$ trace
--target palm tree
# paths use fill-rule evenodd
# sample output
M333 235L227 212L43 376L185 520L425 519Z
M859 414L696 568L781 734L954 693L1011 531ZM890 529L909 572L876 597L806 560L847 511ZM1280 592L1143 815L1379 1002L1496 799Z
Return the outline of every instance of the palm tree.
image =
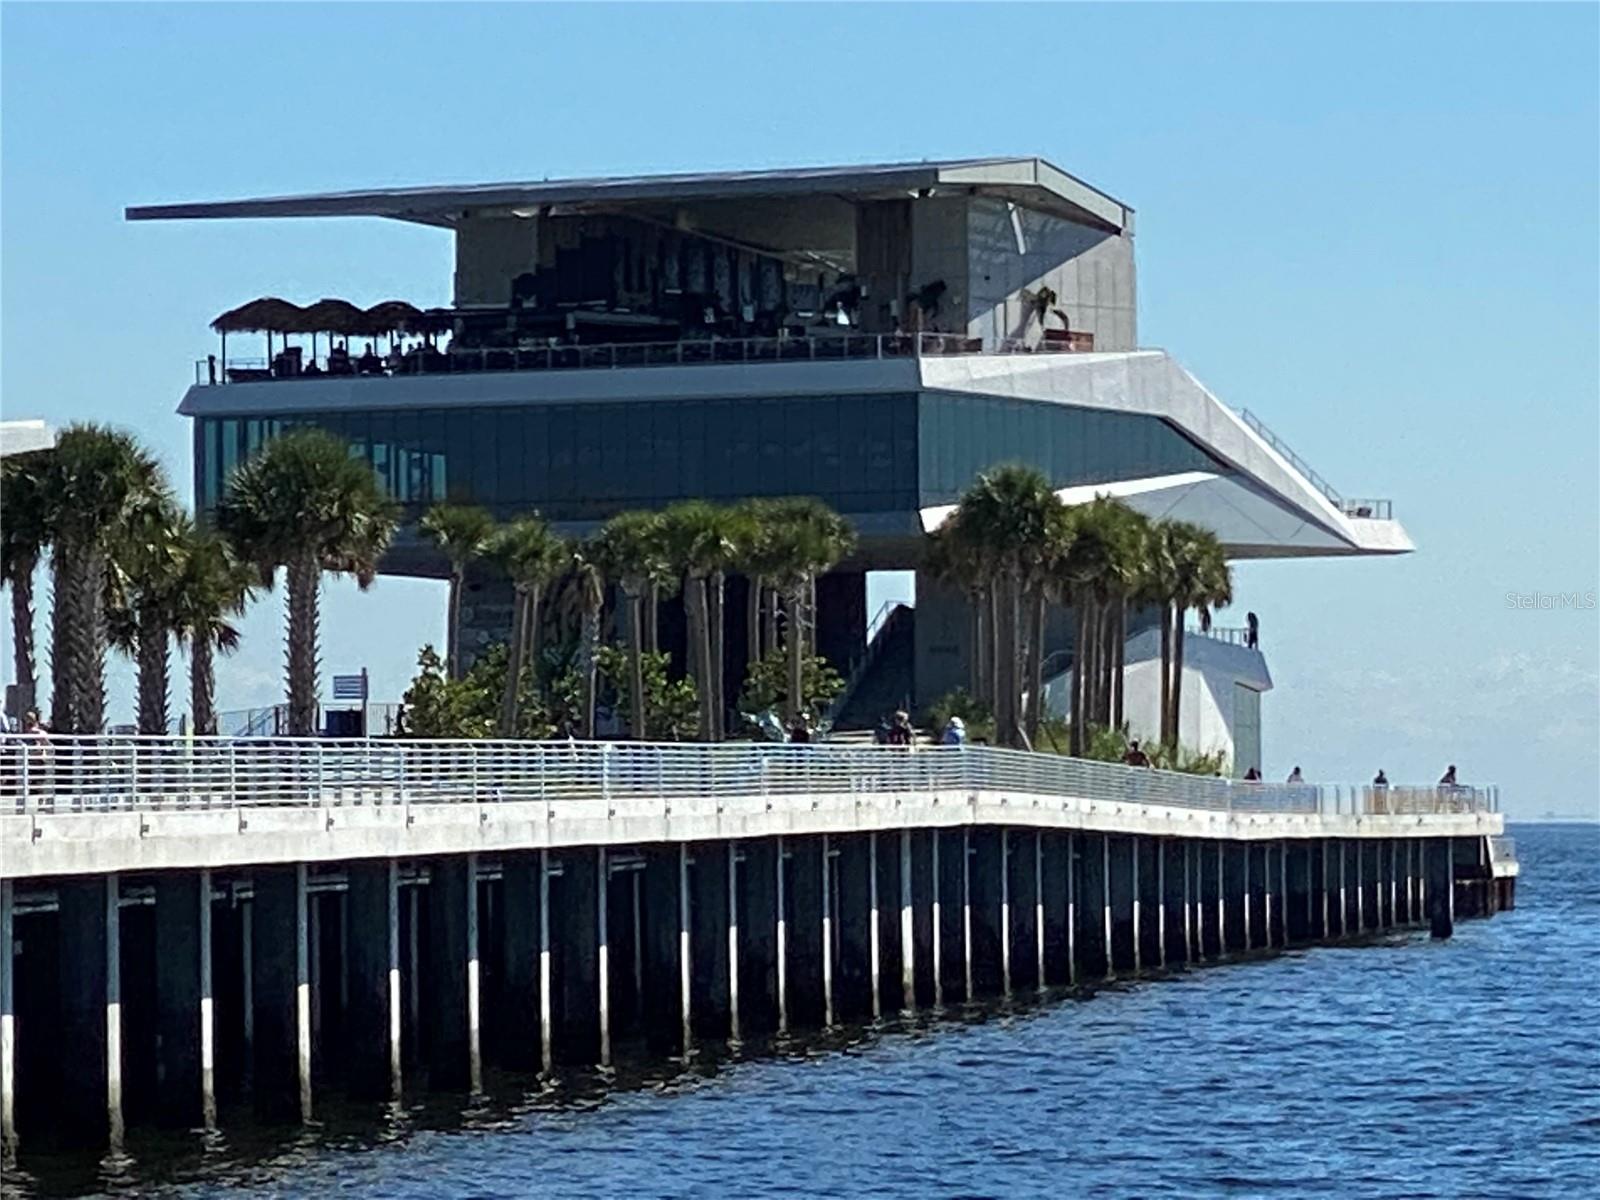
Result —
M580 543L571 548L567 577L573 586L568 592L579 619L579 634L575 666L581 681L582 738L591 739L595 736L597 671L606 580L598 548L590 543Z
M1023 725L1021 697L1024 670L1021 608L1024 595L1035 596L1043 586L1046 569L1064 528L1063 507L1045 477L1035 469L1008 465L983 474L961 498L956 510L956 536L964 549L961 557L973 564L983 563L991 573L991 588L998 601L993 619L997 645L994 666L996 739L1003 745L1017 746L1029 744Z
M35 615L33 605L35 572L51 537L46 481L51 468L51 451L37 451L0 459L0 583L10 586L15 680L28 708L36 705Z
M764 508L764 536L769 542L774 583L784 596L787 615L785 638L789 662L789 681L786 718L792 721L803 712L806 605L818 577L828 572L855 547L855 534L846 520L820 501L810 498L792 498L772 501ZM813 611L808 620L816 620Z
M110 559L107 624L112 645L135 660L137 672L137 725L139 734L165 735L169 725L171 639L180 619L181 586L193 535L193 521L167 496L158 497L134 515Z
M635 739L646 738L644 682L642 655L644 648L644 600L651 583L670 571L661 516L653 512L627 511L608 520L598 534L593 549L607 575L616 580L625 602L630 679L630 728Z
M53 728L62 733L99 733L105 720L105 656L107 637L105 610L109 557L134 516L169 490L157 461L129 434L98 424L74 424L60 435L43 482L51 535L54 596L52 622Z
M460 645L462 597L468 565L487 553L495 530L495 518L485 509L479 506L442 503L431 507L419 523L419 531L444 551L451 568L447 639L447 671L450 678L459 679L462 673Z
M712 740L716 728L715 707L717 700L708 612L706 581L716 564L725 561L723 549L719 544L723 531L722 519L715 506L703 501L683 501L667 508L662 515L663 543L667 557L682 580L690 673L697 683L700 713L698 737L702 740Z
M1178 741L1184 659L1186 612L1191 607L1198 611L1202 629L1209 629L1212 609L1223 607L1232 602L1232 580L1224 549L1215 535L1202 527L1174 522L1169 549L1171 554L1175 586L1171 595L1173 614L1173 658L1169 691L1170 714L1165 721L1164 737L1175 745Z
M537 663L540 605L544 590L563 572L570 558L566 543L536 514L527 515L499 528L488 551L500 563L511 579L515 597L506 679L502 695L499 731L502 737L514 737L520 725L519 697L522 677L529 665Z
M239 646L239 633L229 618L242 614L258 580L257 571L236 557L227 541L208 530L196 529L191 536L176 599L176 630L180 639L187 643L190 658L191 718L195 735L214 735L217 731L214 660L217 653L230 654Z
M288 600L287 640L288 652L287 685L290 735L303 736L314 733L317 708L319 589L322 572L353 575L364 590L375 580L379 561L396 529L397 507L384 495L375 472L364 461L352 457L345 442L324 431L307 428L284 433L235 470L217 510L217 523L269 582L276 567L286 567Z

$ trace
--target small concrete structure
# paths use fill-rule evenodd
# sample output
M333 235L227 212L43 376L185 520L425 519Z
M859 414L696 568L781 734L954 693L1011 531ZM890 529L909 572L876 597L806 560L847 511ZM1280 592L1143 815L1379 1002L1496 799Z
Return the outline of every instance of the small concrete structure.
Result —
M0 1116L8 1155L21 1146L119 1146L128 1120L214 1129L220 1100L247 1101L268 1118L311 1121L320 1089L390 1101L420 1090L479 1093L486 1069L550 1070L856 1020L983 996L1034 993L1411 926L1448 936L1456 916L1487 914L1514 901L1515 862L1492 791L1325 789L1248 785L995 750L504 743L178 743L162 739L53 739L47 769L38 742L0 741Z

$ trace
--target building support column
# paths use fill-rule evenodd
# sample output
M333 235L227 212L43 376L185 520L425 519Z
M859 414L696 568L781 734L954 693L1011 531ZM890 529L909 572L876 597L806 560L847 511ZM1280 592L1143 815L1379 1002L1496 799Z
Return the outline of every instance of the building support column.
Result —
M972 859L971 827L964 827L961 831L961 853L960 858L961 880L961 935L964 969L964 997L969 1004L975 997L975 982L973 956L972 888L971 883Z
M779 1033L787 1034L789 1027L788 982L788 929L786 876L787 872L787 849L784 836L779 835L776 840L774 882L775 890L775 951L777 1026Z
M839 946L837 990L837 1011L847 1020L877 1015L878 993L875 976L877 953L876 876L873 837L869 833L837 837L837 914Z
M467 1091L471 1085L469 989L471 923L475 914L475 873L470 855L455 855L431 860L426 900L427 971L426 976L428 1027L420 1041L425 1045L429 1089L445 1091Z
M290 1105L304 1124L312 1115L307 879L304 863L289 867L262 869L253 874L252 976L254 1021L254 1077L256 1094L264 1112L270 1116L287 1115Z
M1247 951L1250 947L1250 930L1248 922L1248 911L1250 898L1249 843L1227 843L1227 862L1223 880L1226 899L1227 916L1223 929L1225 951Z
M1081 873L1078 863L1082 839L1081 835L1069 832L1066 836L1065 859L1066 887L1066 910L1065 925L1068 986L1076 987L1078 983L1078 923L1080 907L1078 884Z
M597 1035L597 1063L603 1068L611 1065L611 943L609 909L609 898L611 874L608 850L602 845L595 850L596 883L593 894L595 933L595 980Z
M836 872L829 835L823 834L821 840L820 874L821 884L821 932L822 940L821 955L824 1025L831 1028L835 1022L836 1007L835 996L835 977L836 941L833 897Z
M1001 994L1008 998L1012 993L1012 944L1013 924L1011 912L1011 851L1009 830L1002 828L999 834L1000 855L999 866L999 945L1001 965Z
M551 904L555 1006L555 1059L558 1063L588 1066L601 1061L599 905L603 902L605 892L599 853L587 847L561 851L561 874L555 886L558 896Z
M1425 845L1427 890L1429 901L1428 915L1432 936L1437 939L1447 939L1453 935L1454 921L1454 846L1449 838L1437 837L1426 840Z
M936 960L934 1002L942 1006L949 997L967 997L968 958L966 881L967 877L966 828L932 830L933 918L934 953Z
M902 1011L911 1013L916 1007L916 968L915 911L913 895L913 864L912 833L910 829L901 829L899 836L899 922L901 966Z
M502 963L496 1001L500 1010L491 1025L491 1035L484 1050L490 1061L522 1072L543 1067L542 1035L543 1025L540 981L541 951L541 855L540 851L508 852L501 856L501 891L500 942Z
M399 1051L400 998L399 991L398 864L394 859L350 862L347 867L348 919L353 929L345 971L349 981L350 1008L345 1033L350 1093L361 1099L399 1099L400 1072Z
M977 995L1003 994L1006 981L1005 922L1005 851L1002 830L991 827L975 827L970 830L971 854L968 895L971 935L969 951L973 983Z
M1101 900L1103 930L1104 976L1108 981L1115 977L1116 957L1114 934L1112 839L1110 834L1101 835L1102 872L1100 880L1102 893Z
M203 978L209 965L209 945L204 939L209 927L209 884L209 873L166 871L155 876L155 949L157 1117L163 1126L188 1129L203 1121L205 1087L201 1048L203 1023L209 1014L209 980Z
M913 954L910 969L904 973L909 989L905 1007L907 1011L937 1003L939 958L934 951L938 941L938 829L919 829L911 832L909 873L910 877L911 939Z
M828 862L824 836L802 836L784 839L789 859L785 878L788 903L785 949L788 1019L791 1026L813 1027L831 1023L831 1009L824 996L824 975L831 981L831 928L826 928L825 915L828 903Z
M1041 850L1038 877L1041 911L1040 921L1042 964L1040 987L1067 985L1070 981L1068 907L1070 903L1067 880L1069 845L1069 835L1048 831L1041 834Z
M736 1043L741 1040L740 998L740 924L738 843L730 839L725 848L726 904L727 909L726 932L727 983L729 1019L729 1040Z
M0 879L0 1167L9 1167L14 1163L18 1147L16 1117L16 1063L14 897L13 880Z
M781 909L779 844L769 838L745 841L738 871L738 894L736 902L740 943L740 1035L772 1032L779 1024L777 939Z
M1133 834L1127 839L1129 848L1131 917L1131 953L1132 967L1135 974L1142 972L1143 964L1142 929L1141 861L1142 837Z
M867 835L868 863L868 929L869 959L868 970L871 998L871 1013L874 1021L882 1017L882 984L883 980L882 929L883 920L880 899L880 871L878 833L872 832Z

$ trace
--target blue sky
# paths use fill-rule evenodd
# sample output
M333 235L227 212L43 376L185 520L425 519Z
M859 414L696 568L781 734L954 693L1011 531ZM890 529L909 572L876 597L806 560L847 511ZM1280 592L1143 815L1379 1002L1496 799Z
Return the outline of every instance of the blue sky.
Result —
M7 416L108 420L135 428L189 487L189 430L173 410L212 341L207 320L257 294L447 302L452 258L447 234L377 221L125 224L125 204L397 184L1018 153L1044 156L1137 208L1142 343L1168 348L1228 404L1255 410L1345 494L1389 496L1421 550L1405 560L1253 563L1237 570L1238 611L1257 611L1277 688L1263 704L1267 770L1324 779L1432 779L1452 760L1467 780L1499 779L1514 811L1595 813L1600 760L1600 613L1512 609L1508 591L1586 592L1600 585L1599 128L1596 6L715 6L7 5L0 12L0 337L0 402ZM378 695L398 695L420 642L441 638L444 596L437 584L384 580L366 597L340 583L327 586L325 672L370 666ZM221 672L223 707L273 702L279 695L281 596L271 596L246 619L247 648ZM131 715L130 670L116 667L116 717Z

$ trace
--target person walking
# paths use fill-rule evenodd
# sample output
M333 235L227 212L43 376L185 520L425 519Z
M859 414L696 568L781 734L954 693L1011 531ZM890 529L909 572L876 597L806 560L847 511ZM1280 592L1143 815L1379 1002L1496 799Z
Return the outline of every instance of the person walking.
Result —
M1246 613L1246 644L1248 649L1257 649L1259 645L1259 621L1257 615L1252 611Z
M1301 767L1296 765L1288 777L1286 782L1290 784L1301 784L1305 782L1302 773Z

